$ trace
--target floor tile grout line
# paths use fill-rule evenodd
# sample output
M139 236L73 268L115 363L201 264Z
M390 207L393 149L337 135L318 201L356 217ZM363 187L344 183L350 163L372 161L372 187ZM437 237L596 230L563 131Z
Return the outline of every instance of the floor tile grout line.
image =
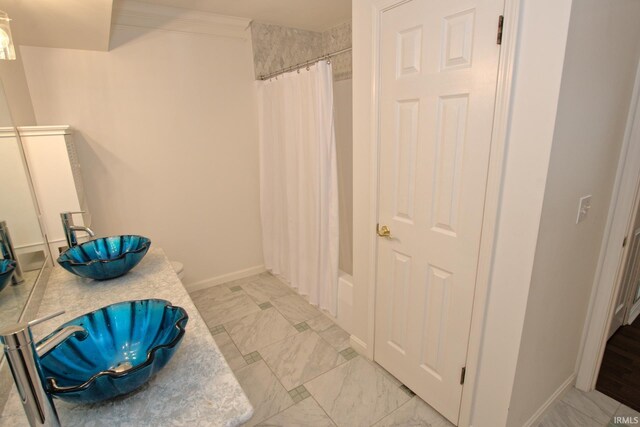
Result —
M324 408L316 399L311 393L309 390L308 392L310 395L310 399L312 399L331 421L335 426L338 426L338 424L327 412Z
M282 387L285 391L292 403L275 414L271 416L260 421L256 422L256 425L265 421L281 413L290 408L296 404L293 399L289 394L289 392L277 376L264 358L261 358L262 361L264 361L265 365L269 370L276 380ZM246 366L240 369L244 369L259 362L259 361L251 364L247 364Z
M321 374L320 374L313 378L308 380L301 385L304 385L308 392L318 405L323 410L336 426L338 426L338 424L324 409L317 401L311 390L308 389L305 384L310 382L323 375L327 374L351 361L361 357L367 362L372 362L358 354L353 358L348 360ZM398 410L401 407L409 403L417 395L411 396L406 395L409 397L408 400L400 405L392 411L384 415L380 418L373 422L370 426L372 426L376 423L380 421L384 418ZM390 381L382 372L378 372L388 381ZM377 370L380 369L373 365L373 368ZM398 388L399 388L404 384L402 383Z
M281 380L276 374L265 358L263 356L262 359L265 363L265 364L270 371L274 377L282 387L287 393L287 394L293 403L293 404L289 406L278 413L282 412L292 406L296 404L293 400L289 394L289 390L285 387Z
M585 416L599 423L601 422L594 417L586 413L582 410L573 405L569 402L563 399L560 399L559 402L561 402L572 408L580 413ZM620 407L621 403L616 401L619 404L616 406L616 410L613 413L609 418L609 422L608 420L607 422L608 425L611 421L613 417ZM553 407L549 409L553 410ZM597 404L595 405L599 407Z
M253 304L261 311L262 311L259 306L243 289L239 291L229 293L237 295L243 294L249 298L252 304ZM252 312L244 315L240 317L231 319L224 321L222 321L218 324L224 326L224 324L241 319L255 313L256 312ZM209 326L206 320L205 316L203 316L198 307L194 300L194 304L199 312L203 320L207 326ZM215 286L225 286L223 284ZM215 299L211 303L216 303ZM229 295L228 293L223 296ZM216 326L218 325L214 325L214 327Z
M351 359L347 360L343 357L346 361L341 363L326 371L313 377L314 378L309 379L300 385L304 385L316 379L325 374L327 374L351 361L356 359L359 355ZM311 394L311 391L308 392ZM309 390L308 387L307 390Z
M334 350L343 361L335 366L329 370L317 375L312 378L307 380L306 382L309 382L322 375L329 372L338 367L343 365L351 360L353 360L360 356L359 354L355 357L351 359L347 359L324 338L320 335L321 334L310 327L306 330L310 330L313 332L332 349ZM257 349L256 351L261 354L262 358L271 371L281 384L284 389L288 391L278 376L277 376L268 362L262 355L260 351L262 349L276 344L292 337L296 335L293 335L279 340ZM295 325L290 322L280 311L277 306L274 305L273 308L275 308L295 329ZM234 344L238 348L231 334L228 334ZM298 332L296 328L297 335L298 335L306 331L299 331ZM253 312L242 318L255 314ZM334 321L331 322L336 325ZM239 353L244 356L242 352ZM304 385L305 383L299 384Z
M276 344L298 335L306 331L299 331L294 327L292 328L296 329L296 333L297 334L288 336L269 344L263 346L258 348L254 351L260 352L260 350L265 348ZM229 335L234 343L235 345L235 342L232 337L230 333ZM262 310L265 311L267 310ZM255 313L250 313L253 314Z
M342 358L342 362L330 369L308 380L293 388L294 389L301 385L303 386L307 383L314 380L319 377L330 372L339 367L362 356L358 354L354 357L350 359L347 359L333 346L323 337L321 336L319 332L309 326L309 328L304 331L298 331L293 323L280 311L276 305L272 304L272 307L266 308L268 309L273 308L289 323L296 329L297 335L309 330L316 334L322 341L337 353L338 357ZM289 394L289 392L275 372L268 362L260 352L260 349L273 345L292 337L296 335L294 335L287 337L256 350L260 354L261 359L278 382L288 394L293 403L272 416L259 422L263 422L268 420L296 405L303 401L297 402L293 401L293 399ZM256 313L250 313L245 316L226 322L221 323L227 334L230 338L234 346L243 357L244 360L244 355L240 351L235 341L232 336L223 325L232 321L238 320ZM321 405L317 401L309 389L305 388L310 396L323 411L332 422L337 426L337 422L332 418L329 415ZM242 292L250 298L252 302L260 308L258 303L242 288L241 290L233 293ZM246 365L239 369L244 369L254 364L259 362L259 361L249 364L245 361ZM318 310L320 314L302 322L313 319L325 314ZM270 296L267 302L268 302L281 297L272 298ZM330 319L333 327L334 325L339 326ZM294 289L294 293L299 296ZM266 311L265 309L260 311ZM308 303L308 301L304 301Z
M316 307L308 301L306 297L298 293L296 289L293 288L287 284L283 282L275 276L273 274L269 273L274 278L287 288L291 293L300 297L308 304L319 312L320 314L309 319L302 321L306 322L309 320L314 319L318 317L323 316L327 317L327 316L320 307ZM288 296L290 295L280 295L282 296L269 297L268 302L271 302L273 300ZM278 310L283 317L293 325L296 325L288 319L280 310ZM340 327L332 319L328 318L331 322L333 327L333 325ZM274 304L273 307L278 308ZM297 323L302 323L301 321Z
M225 334L226 332L230 339L230 340L234 347L242 357L245 362L245 366L248 366L245 359L244 360L244 356L237 346L237 345L231 336L231 334L225 329ZM223 356L224 358L224 353ZM233 368L232 371L233 373ZM223 327L224 329L224 326ZM215 338L214 339L215 341Z
M293 326L295 327L296 326L294 325L298 323L292 323L294 322L292 321L283 313L282 312L278 307L278 306L274 304L274 308L276 308L281 315ZM306 320L303 320L303 322L306 322ZM302 322L297 322L300 323Z
M410 403L413 398L414 397L410 397L407 401L403 403L390 412L384 415L380 418L370 424L370 426L372 426L379 422L388 416L389 416L397 411L398 411L404 406Z
M339 425L335 421L318 402L310 390L306 388L305 384L310 382L323 375L328 373L352 360L362 356L358 354L350 360L343 356L340 352L349 348L350 346L343 350L339 350L332 345L327 339L323 337L320 333L325 331L318 331L313 328L309 327L303 331L297 330L296 325L286 317L276 305L272 304L266 310L273 308L292 326L296 329L297 335L309 330L313 331L323 342L337 353L339 357L343 359L342 362L330 369L309 379L292 389L294 391L297 387L304 386L309 396L322 410L335 425ZM292 335L283 339L262 347L256 350L260 355L265 364L271 373L287 393L292 403L288 406L272 416L260 421L261 422L267 421L272 418L294 406L306 399L301 400L296 403L289 393L292 390L287 390L281 380L270 365L267 360L262 357L261 349L278 343L294 336ZM273 297L269 297L264 303L259 303L250 295L246 291L241 285L236 285L241 288L235 291L231 291L228 285L227 288L233 293L237 293L241 292L248 296L253 304L263 311L260 305L274 300L283 296ZM237 319L233 319L226 322L221 323L225 333L228 335L236 350L244 357L237 344L229 332L224 325L230 322L242 319L256 313L252 312L245 315ZM411 401L413 397L409 396L408 400L380 418L372 423L372 425L393 413ZM321 316L326 316L322 311L310 304L320 312L319 316L314 316L297 324L305 322L309 320L315 319ZM343 330L339 325L329 318L328 319L331 323L330 327L326 329L336 326ZM244 369L254 363L248 364L245 359L245 365L239 369ZM300 295L292 289L296 295ZM378 369L378 367L373 365L374 368ZM401 382L399 387L403 386ZM305 300L308 305L310 303Z
M355 360L360 354L353 358L348 360L337 352L338 354L344 361L340 363L328 370L324 372L319 374L312 378L307 380L299 385L303 385L311 381L312 381L320 376L325 374L339 367L352 360ZM280 378L276 375L272 368L269 364L267 360L263 358L265 363L273 373L280 382ZM276 344L289 338L293 337L293 335L289 337L271 344L267 346L261 347L264 348ZM257 350L261 355L263 354L258 350ZM281 383L285 389L287 390L285 386ZM301 334L302 332L298 333ZM314 332L316 331L311 331ZM298 386L294 387L295 388Z
M270 307L264 310L255 311L247 314L241 317L224 322L220 325L224 325L223 326L228 323L235 322L239 321L253 315L255 315L259 313L267 311Z
M311 328L309 328L313 331L318 335L318 337L322 340L333 349L338 353L338 355L347 361L349 360L345 358L345 357L340 354L341 353L339 352L343 350L338 350L327 340L319 333L321 332L316 331Z

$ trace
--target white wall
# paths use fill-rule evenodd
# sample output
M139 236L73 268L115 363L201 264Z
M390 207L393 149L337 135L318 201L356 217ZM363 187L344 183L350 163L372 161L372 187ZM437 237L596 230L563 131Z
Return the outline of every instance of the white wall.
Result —
M12 34L24 45L46 47L58 47L104 51L108 49L113 5L114 0L93 0L89 1L77 0L31 0L27 1L17 0L0 0L0 9L7 13L11 19ZM118 4L124 0L118 0Z
M5 131L5 132L9 131L15 133L14 129L1 129L4 128L12 128L13 126L12 116L9 107L8 103L6 101L6 97L3 88L0 84L0 131Z
M523 0L521 4L519 32L507 137L506 155L503 168L503 182L487 302L479 365L476 375L475 398L471 418L472 425L476 427L506 426L516 369L524 318L532 272L556 117L572 0Z
M247 39L122 26L113 29L110 52L27 47L21 49L38 125L69 124L73 126L85 183L85 191L93 219L91 225L98 234L139 233L150 237L154 246L164 248L169 257L185 263L186 283L191 285L262 265L261 235L260 231L257 114L250 43Z
M339 194L339 228L340 232L339 251L339 269L351 275L353 266L353 255L352 251L353 241L353 175L352 171L353 157L352 97L352 96L352 79L333 81L335 129Z
M17 59L10 61L0 61L0 79L3 83L5 96L12 118L13 125L18 126L36 125L33 107L24 71L21 53L17 44L19 40L15 39ZM0 111L0 126L9 126L12 124L6 123L6 114Z
M540 227L514 387L509 412L509 425L515 427L523 425L559 387L574 375L577 359L611 196L640 52L640 3L635 0L583 0L573 2L557 117ZM592 194L592 207L586 221L575 224L579 197Z
M14 247L18 253L31 245L41 245L43 241L26 172L16 136L0 136L0 182L2 186L0 201L0 220L6 221L10 231ZM0 98L0 106L5 103Z
M353 346L360 352L372 358L373 348L372 309L371 305L374 288L370 274L370 264L371 248L374 243L373 230L369 229L371 197L370 186L373 178L372 169L373 149L371 115L373 100L373 81L372 77L373 63L372 53L373 49L372 38L372 6L375 0L352 0L353 110L353 275L354 285L351 339Z

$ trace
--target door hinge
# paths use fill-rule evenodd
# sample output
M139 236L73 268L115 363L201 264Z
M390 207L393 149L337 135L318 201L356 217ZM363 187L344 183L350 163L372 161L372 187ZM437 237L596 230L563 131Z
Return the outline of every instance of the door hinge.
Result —
M503 27L504 23L504 16L500 14L498 24L497 40L497 44L500 45L502 44Z
M466 372L466 367L463 367L461 370L460 384L463 385L465 380Z
M622 246L623 248L626 247L627 241L627 237L625 236L623 240Z

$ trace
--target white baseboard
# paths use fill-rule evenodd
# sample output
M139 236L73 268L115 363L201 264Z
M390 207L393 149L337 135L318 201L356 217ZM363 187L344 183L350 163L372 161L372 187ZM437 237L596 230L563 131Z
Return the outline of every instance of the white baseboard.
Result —
M359 338L354 335L350 335L350 344L354 349L355 351L364 356L368 358L367 353L367 344Z
M334 320L339 326L347 332L351 333L353 329L353 280L352 276L343 272L340 272L338 283L337 296L337 316Z
M638 302L631 308L627 325L634 323L637 317L640 316L640 302Z
M538 424L548 409L552 407L556 402L560 400L569 389L575 384L576 375L574 372L549 398L532 416L524 425L523 427L530 427Z
M245 269L230 273L225 274L200 281L184 285L188 292L192 292L209 288L221 284L231 281L240 279L261 273L266 271L264 265L258 265Z

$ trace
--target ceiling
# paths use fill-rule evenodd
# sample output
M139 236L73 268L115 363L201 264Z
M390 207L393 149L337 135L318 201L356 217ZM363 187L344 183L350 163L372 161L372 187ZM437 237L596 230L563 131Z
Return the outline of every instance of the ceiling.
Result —
M93 50L108 50L109 38L111 23L113 0L0 0L0 10L6 11L12 20L10 24L14 40L14 44L47 47L58 47Z
M247 18L261 22L315 31L323 31L337 25L351 20L351 0L141 0L148 3L191 9L225 15Z
M109 47L109 38L111 29L114 0L0 0L0 10L6 11L11 19L11 27L15 45L21 45L107 51ZM323 31L337 25L351 20L351 0L141 0L145 3L182 8L250 19L262 22L315 31ZM122 0L115 0L116 5Z

